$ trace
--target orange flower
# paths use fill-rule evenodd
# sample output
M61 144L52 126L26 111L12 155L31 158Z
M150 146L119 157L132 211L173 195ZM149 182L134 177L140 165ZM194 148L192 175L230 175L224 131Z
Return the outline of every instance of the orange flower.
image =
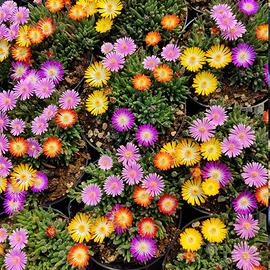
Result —
M62 0L46 0L45 5L48 10L53 13L60 11L64 6L64 1Z
M80 5L77 4L70 8L69 12L68 13L69 18L71 18L73 20L78 20L78 21L83 19L87 17L87 13L85 9Z
M77 114L74 110L66 109L60 109L56 115L55 118L56 123L62 128L67 128L75 124L77 120Z
M141 206L146 207L150 205L153 198L147 191L147 190L139 186L138 186L134 189L133 194L133 196L134 200L137 204Z
M42 32L42 33L45 37L49 37L55 30L55 26L54 26L52 18L46 18L42 19L38 22L38 26Z
M133 220L132 212L127 208L121 208L115 212L114 217L114 221L115 225L119 227L124 230L128 229L132 224Z
M16 137L18 138L12 138L14 139L10 140L10 150L9 150L12 156L16 157L20 157L26 154L27 150L28 150L28 146L27 142L24 138L20 137Z
M146 35L145 40L146 44L150 46L155 46L159 43L161 39L161 35L157 32L150 32Z
M70 249L68 253L67 260L70 265L76 268L81 268L79 269L85 268L88 264L90 258L88 248L85 244L80 243L78 244L74 244Z
M168 65L164 64L155 68L154 72L153 74L157 81L160 82L168 82L172 79L173 75L173 71Z
M162 25L164 29L168 30L172 30L176 28L178 25L180 21L178 16L174 14L172 15L167 15L162 18L161 25Z
M194 179L201 179L201 174L202 174L201 170L199 166L197 166L195 167L190 169L191 174Z
M64 0L64 4L67 6L71 5L71 0Z
M268 24L263 24L259 26L256 29L256 35L258 39L266 41L268 40Z
M144 91L150 88L151 84L152 84L150 78L147 76L143 74L138 74L134 76L133 79L132 83L135 89L142 91Z
M31 53L30 48L26 47L23 47L15 45L16 46L13 46L11 50L12 54L12 57L16 60L18 61L29 62L31 57Z
M44 36L41 30L38 26L34 26L36 27L32 27L29 29L28 36L31 42L31 43L36 44L38 44L42 42L44 38Z
M184 259L185 259L190 263L194 262L196 258L196 254L193 252L187 251L184 253L184 257L183 255Z
M267 183L266 185L265 185L261 187L256 189L256 193L255 194L257 201L267 207L268 205L268 199L270 194L269 191Z
M263 120L266 125L268 125L269 121L269 114L268 110L266 111L264 111L263 116Z
M53 136L48 138L44 141L43 147L43 151L46 157L54 158L55 157L60 154L62 148L62 144L60 140L57 137Z
M154 160L153 162L155 167L161 170L168 170L173 166L174 162L173 158L169 153L165 152L159 152L154 156Z

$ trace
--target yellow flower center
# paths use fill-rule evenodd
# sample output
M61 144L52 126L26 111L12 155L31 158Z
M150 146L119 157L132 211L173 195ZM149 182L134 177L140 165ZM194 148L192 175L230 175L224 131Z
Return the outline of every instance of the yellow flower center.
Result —
M246 222L244 222L243 227L248 230L250 229L251 225L250 223Z
M244 260L248 260L250 257L249 253L248 252L244 252L242 255L242 257Z
M197 187L193 187L191 191L191 194L194 196L198 195L199 191L199 188Z
M130 158L132 156L132 152L130 151L126 151L124 155L126 158Z
M258 172L254 171L251 173L252 178L253 177L257 177L258 176Z

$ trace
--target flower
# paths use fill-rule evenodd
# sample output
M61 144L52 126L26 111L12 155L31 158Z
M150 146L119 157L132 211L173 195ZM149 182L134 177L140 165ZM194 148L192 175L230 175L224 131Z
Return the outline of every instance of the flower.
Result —
M121 11L123 7L123 4L119 1L121 0L101 0L97 2L97 4L98 10L102 17L108 17L112 19L121 14Z
M256 196L257 201L265 206L268 206L268 201L270 193L269 194L268 184L265 185L261 187L256 189L255 198Z
M89 66L85 72L85 77L87 84L88 82L90 86L97 87L101 87L108 84L107 83L107 82L110 78L111 74L109 70L103 66L102 62L94 62L93 64Z
M247 240L251 238L255 237L259 230L260 229L258 225L258 220L255 220L251 214L247 214L249 215L238 215L235 222L234 227L234 229L239 237Z
M153 162L155 167L161 170L168 170L172 167L174 163L174 159L173 158L169 153L163 152L158 152L154 157Z
M46 229L45 234L48 238L52 238L57 234L57 230L52 226L49 225Z
M156 46L161 40L161 36L159 32L150 32L146 35L145 40L146 44L149 46Z
M157 141L158 137L158 133L155 127L150 124L145 124L140 126L139 126L136 132L136 138L138 142L138 144L147 147L152 145Z
M97 32L101 33L105 33L111 30L113 23L113 21L109 18L100 18L96 23L96 24L95 28Z
M91 224L89 216L84 213L77 213L76 215L71 221L68 226L68 231L72 239L76 242L82 243L85 240L87 242L91 239L90 230L90 226Z
M5 134L0 134L0 156L1 156L7 152L9 148L9 142Z
M222 31L226 31L230 29L232 27L237 23L237 21L234 15L230 12L226 13L225 13L221 16L216 18L216 23L217 21L218 26Z
M117 109L113 114L112 119L112 124L115 129L119 132L127 131L127 130L131 129L134 124L135 120L134 114L128 109L126 108L119 108L121 109Z
M28 155L32 157L37 158L37 157L40 153L42 149L37 140L33 139L28 139L26 140L28 145L27 153L26 151L27 155Z
M205 118L201 119L196 119L194 120L189 128L189 131L191 135L195 140L204 142L209 140L210 138L214 136L214 127L211 123L211 121Z
M82 190L82 191L81 195L83 203L87 204L85 205L96 206L101 200L102 194L101 190L99 186L95 184L91 184L87 186Z
M11 215L18 211L20 211L24 208L24 204L25 198L23 197L14 198L6 197L3 202L4 212L9 215Z
M88 96L88 97L86 101L86 108L91 114L96 115L102 114L106 112L108 108L108 99L104 92L105 91L99 91L97 90Z
M254 162L244 165L243 172L241 175L244 179L245 183L249 186L254 186L257 188L258 188L266 184L267 183L268 175L267 169L263 167L260 163Z
M5 37L8 31L8 27L6 25L2 24L0 26L0 39L1 39L6 41L8 40L5 40ZM0 6L0 20L1 22L1 17L2 13L4 13L2 9L1 8ZM4 43L8 45L10 43L6 42Z
M201 144L201 154L203 158L208 160L209 161L217 161L220 157L222 152L221 149L221 145L217 138L211 138L210 140Z
M124 56L130 55L134 53L137 47L132 38L128 37L125 37L117 39L114 45L114 48L116 52L117 53Z
M147 218L142 218L138 223L138 231L140 236L142 237L153 238L157 235L158 231L158 228L155 222L152 218L146 217Z
M94 15L97 11L97 1L87 0L80 0L76 2L76 4L81 5L84 10L85 8L86 14L87 12L87 17ZM65 0L68 1L70 0Z
M155 173L150 173L150 174L146 176L142 182L142 187L145 188L148 193L152 196L157 196L164 190L164 186L165 186L163 178Z
M89 253L88 247L85 245L80 243L78 244L74 244L70 249L67 256L67 260L69 264L70 265L77 268L85 268L88 264L90 258Z
M184 249L190 251L198 251L201 247L203 241L202 236L200 232L193 228L187 228L180 234L180 238L179 240L180 244L183 248Z
M268 40L268 24L263 24L259 26L256 29L256 36L259 40L266 41Z
M22 79L22 78L29 69L29 64L19 61L14 61L16 62L12 62L12 67L11 71L12 73L10 77L13 79L17 80Z
M142 262L146 262L152 259L155 255L157 250L156 243L153 239L141 237L142 236L137 236L132 239L130 245L130 251L133 257L138 261L142 263Z
M0 178L0 193L1 193L6 190L7 186L7 178L1 177ZM1 238L1 234L0 236Z
M256 138L255 133L250 126L247 126L243 124L239 124L232 127L234 128L231 129L229 137L238 140L243 148L249 147L254 143Z
M35 70L31 69L33 70L30 70L26 71L25 75L23 77L24 80L28 82L30 82L34 85L42 79L39 72Z
M255 266L259 266L260 265L259 260L260 262L260 258L259 253L256 246L249 246L247 242L244 242L246 241L235 244L234 243L234 247L232 251L232 261L238 264L236 264L239 269L248 270L253 270Z
M25 128L25 123L22 119L16 118L10 122L11 132L12 135L17 136L23 132Z
M192 205L200 205L204 203L205 203L205 199L206 197L202 188L202 184L200 180L199 179L196 179L192 180L186 180L182 186L182 190L181 192L183 199Z
M212 243L220 243L225 239L227 234L227 230L225 224L218 218L211 218L202 222L202 226L201 230L203 235L205 239Z
M101 52L106 55L111 52L113 51L114 47L112 43L108 42L104 43L103 44L101 47Z
M212 106L206 110L205 118L209 120L214 127L221 125L223 125L227 119L228 115L227 117L226 111L224 108L218 105L214 105Z
M191 166L192 166L199 162L201 158L200 153L200 149L199 145L190 139L182 139L177 146L175 155L176 155L179 161L180 165Z
M17 157L21 157L26 154L28 147L27 141L24 138L20 137L16 137L12 139L11 139L9 143L9 152L10 152L12 156Z
M59 127L65 129L74 125L77 121L77 115L76 111L69 109L60 109L56 115L55 117L55 121Z
M197 74L193 80L193 85L192 85L195 89L195 93L199 94L200 95L205 95L207 96L212 93L215 92L218 86L218 82L216 77L211 73L206 71L204 71L197 73Z
M109 170L111 169L113 165L113 161L111 157L107 155L103 155L99 158L98 163L98 165L100 169L105 170Z
M143 170L141 166L135 162L131 164L126 164L123 169L122 172L122 176L125 182L129 185L133 185L138 184L141 180L143 176Z
M180 57L181 64L188 70L194 72L196 72L203 67L203 66L206 62L205 53L204 51L197 47L193 47L189 48L186 48L183 52Z
M178 202L176 197L173 195L169 194L165 194L161 196L158 202L158 207L160 212L167 215L173 215L175 213L178 206Z
M68 13L68 17L72 19L73 20L75 20L79 21L86 18L87 17L87 13L85 9L79 4L77 3L69 9Z
M151 71L155 71L153 70L159 65L160 61L160 60L158 57L154 56L148 56L144 59L143 64L144 68Z
M30 48L21 46L14 45L11 49L12 56L15 60L20 61L28 62L29 61L31 57L31 53Z
M42 172L38 171L37 173L36 171L36 177L34 177L33 182L33 186L31 188L32 191L35 192L40 192L45 190L48 186L48 177Z
M61 153L62 148L62 144L60 140L56 137L55 136L51 136L46 139L43 144L43 151L45 156L48 157L53 158L57 156Z
M34 85L33 83L26 80L21 80L15 85L14 90L15 93L17 98L20 98L22 100L26 100L30 98L33 94L34 90Z
M0 93L0 110L3 112L9 111L15 108L16 106L16 96L15 92L11 91L4 91Z
M151 84L152 84L150 78L147 76L143 74L138 74L134 76L132 81L133 87L137 90L141 91L145 91L150 88Z
M111 71L115 71L116 72L123 68L125 60L123 56L115 52L111 52L107 54L106 55L106 56L102 62L105 68L106 68Z
M33 26L35 27L30 27L30 28L28 32L28 36L32 44L39 44L43 41L44 37L44 36L41 30L38 26Z
M221 17L225 14L232 14L231 9L231 7L227 4L217 4L213 6L211 10L211 16L215 21L216 19Z
M52 18L42 18L44 19L40 19L38 23L38 27L39 27L42 33L45 37L48 37L53 34L55 30L55 26L53 24Z
M252 193L248 191L243 191L245 192L242 192L234 199L232 203L233 205L234 211L240 214L244 214L243 215L251 213L257 206L256 198L255 197Z
M64 109L74 109L79 105L81 100L77 91L73 90L67 90L62 93L60 98L59 99L59 103L61 108ZM53 106L52 104L51 106Z
M40 135L46 132L48 128L48 124L46 120L41 116L34 118L34 120L32 122L31 129L33 134L38 135Z
M29 34L30 26L26 25L22 25L24 26L20 26L19 29L16 41L16 44L20 45L18 46L22 46L29 47L31 45L31 41L29 37Z
M51 80L54 84L58 84L63 79L64 75L64 70L61 63L57 61L53 60L48 60L42 64L40 68L40 75L47 79Z
M222 44L215 44L217 45L213 45L206 53L207 61L209 63L210 67L218 69L220 68L224 68L227 65L232 61L232 54L229 48Z
M9 124L9 120L7 114L4 112L0 111L0 131L1 133L8 128Z
M21 270L25 269L27 261L27 257L25 252L20 250L14 249L10 249L12 250L9 250L5 257L4 262L4 264L7 270Z
M237 67L242 67L246 68L252 65L253 65L254 62L256 57L256 53L252 46L246 43L239 43L236 47L232 49L232 60L233 64Z
M180 55L180 51L179 47L173 44L167 44L166 46L162 48L161 56L167 61L171 61L175 62L179 57Z
M222 30L222 35L224 39L233 41L234 40L238 40L236 39L240 38L245 34L246 30L245 26L243 24L239 22L238 22L233 26L231 26L231 28L227 30L223 31Z
M173 77L173 71L168 65L164 64L161 65L155 68L153 74L156 80L161 83L165 83L171 81Z
M6 188L5 192L5 196L6 198L19 199L25 199L26 195L27 195L27 191L23 191L17 186L12 184L12 181L9 181Z
M12 18L11 21L16 24L26 24L28 22L29 14L29 9L25 7L18 7L18 9L12 14Z
M64 0L46 0L45 3L46 8L52 13L55 13L61 10L64 6Z
M218 194L219 192L219 190L220 186L218 181L214 179L210 178L206 179L202 184L202 189L205 195L210 196L214 196Z
M231 158L240 155L242 151L242 147L240 141L236 139L231 137L227 138L225 138L221 145L222 147L222 153L223 153L227 156Z
M99 217L90 225L91 239L92 239L97 243L102 243L106 237L110 236L111 234L114 230L114 225L112 221L108 220L108 218L106 217Z
M46 121L48 121L52 119L56 114L58 110L58 107L55 105L48 105L45 109L44 107L43 113L42 111L41 118L42 118Z
M111 195L113 197L120 195L123 192L124 188L124 184L121 178L117 176L108 176L104 183L104 190L107 195Z
M45 79L42 79L35 84L34 89L36 96L40 98L41 99L49 98L52 94L54 92L54 88L55 86L53 82L49 79L43 78Z
M11 168L12 168L12 164L10 160L6 157L0 156L0 177L4 177L8 176L9 173Z
M259 5L257 1L253 0L242 0L237 4L239 5L239 9L244 13L249 16L253 14L258 12L259 8Z
M161 21L161 24L164 29L168 30L172 30L174 29L179 25L180 21L180 20L178 16L174 14L170 15L169 14L165 16L164 16Z
M9 54L9 49L10 45L9 45L8 41L7 41L4 39L0 39L0 62L4 61L8 56Z
M120 229L125 230L127 229L132 225L133 219L132 212L127 208L123 208L123 207L121 208L115 212L114 217L114 223L116 226L122 228Z
M24 229L15 229L11 234L9 237L9 242L11 247L15 249L19 250L23 249L26 245L28 241L28 234L26 230Z
M20 28L19 25L15 24L11 24L9 28L8 27L5 34L5 38L6 40L11 42L12 41L18 36L19 28Z
M8 233L6 229L1 227L0 230L0 243L4 243L8 236Z
M136 203L141 206L146 207L150 205L153 198L147 191L146 189L141 187L142 186L137 186L134 190L132 195L135 202Z
M117 153L118 161L122 163L123 163L124 167L126 165L130 165L135 162L139 160L141 156L140 156L138 147L132 143L127 143L126 146L122 145L117 149Z

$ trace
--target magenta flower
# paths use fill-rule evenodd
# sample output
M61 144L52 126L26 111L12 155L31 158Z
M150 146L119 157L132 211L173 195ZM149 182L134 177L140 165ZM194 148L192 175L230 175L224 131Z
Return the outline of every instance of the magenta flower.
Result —
M40 116L41 117L36 117L32 122L32 128L31 126L32 132L32 133L36 135L40 135L47 131L48 127L48 123L47 122L44 118Z
M226 14L230 14L232 15L231 7L229 5L225 4L216 4L218 5L214 5L211 11L211 16L214 20L218 20L216 19L219 18L225 15Z
M227 116L226 111L223 107L218 105L213 105L215 106L211 106L208 110L207 108L206 115L205 119L206 118L214 127L221 125L223 125L227 119Z
M12 182L8 182L7 187L5 191L5 197L10 199L14 199L16 200L20 199L24 200L27 194L27 191L22 191L17 187L15 187L15 186L10 183Z
M0 134L0 156L1 156L7 152L9 148L9 142L5 134Z
M37 157L41 152L42 149L40 145L37 140L33 139L29 138L31 139L27 139L28 146L27 153L30 157L38 158Z
M239 194L238 197L233 200L233 205L234 211L240 214L244 214L243 215L251 213L257 206L257 202L255 197L252 193L248 191L244 191Z
M227 31L232 27L236 25L237 21L234 15L230 13L226 13L222 16L217 18L216 20L219 28L223 31Z
M12 164L10 160L6 157L0 156L0 177L5 177L9 175L10 171L11 167L12 169Z
M0 110L4 112L9 111L16 107L16 96L15 92L11 91L2 91L4 92L0 93Z
M141 166L137 163L134 162L134 163L127 165L126 164L122 171L122 177L127 184L129 185L133 185L138 184L141 180L143 176L143 170Z
M175 62L180 56L180 51L179 47L173 44L169 44L164 47L163 48L161 54L162 57L167 61L171 61Z
M47 121L51 120L56 114L58 110L58 107L55 105L50 105L46 107L43 111L41 115L42 118Z
M7 239L8 235L8 233L6 229L4 228L0 228L0 243L6 242L4 241Z
M124 167L126 165L129 165L139 160L141 156L140 156L138 147L136 146L132 143L127 143L125 147L124 145L120 146L117 150L117 153L118 161L122 163L123 163Z
M49 98L54 91L54 86L55 88L54 82L53 84L52 80L45 78L43 78L35 84L34 89L36 96L40 98L41 99Z
M29 10L27 8L23 7L18 7L17 11L14 12L12 17L11 19L13 23L18 24L24 24L28 22L29 14Z
M158 139L158 133L155 127L149 124L145 124L140 126L139 126L136 132L136 138L139 144L146 147L153 145Z
M248 270L253 270L255 266L259 266L260 264L260 258L259 253L256 246L249 246L245 241L234 245L234 247L232 251L232 261L238 264L236 264L239 269Z
M34 84L31 82L27 80L20 80L14 87L14 91L16 95L16 97L22 99L20 100L25 100L29 99L32 95L34 91Z
M245 148L249 147L254 143L256 138L255 133L250 126L247 126L243 124L239 124L234 126L230 132L229 137L235 139L239 140L240 143L243 148Z
M113 51L114 47L112 43L106 42L108 43L104 43L101 47L101 52L106 55L107 54Z
M238 215L235 222L234 227L234 229L239 237L246 240L250 239L254 237L255 237L259 230L258 221L259 220L255 220L251 214L247 214L249 215Z
M40 72L41 76L52 81L55 84L57 84L62 80L64 75L64 71L61 63L53 60L48 60L42 64L40 68Z
M258 12L259 8L259 5L257 1L253 0L241 0L238 5L239 5L239 9L244 13L249 16L253 14Z
M143 62L144 68L151 71L155 71L153 70L159 65L160 61L160 59L156 56L149 56L145 58Z
M127 131L127 130L131 129L134 124L135 120L134 114L129 110L126 108L119 108L121 109L117 109L113 114L112 119L112 124L115 129L119 132Z
M101 170L109 170L111 169L113 165L113 161L111 157L107 155L103 155L99 158L98 163L98 165Z
M104 190L107 195L111 195L113 197L120 195L123 192L124 188L124 184L121 178L117 176L109 176L105 181L104 186Z
M9 119L7 115L6 114L6 113L0 111L0 130L1 134L5 129L6 131L9 125Z
M4 212L9 215L11 215L18 211L19 211L23 210L24 206L25 197L12 198L6 197L3 202Z
M204 142L209 140L210 138L214 137L215 128L212 124L211 121L206 118L202 118L204 119L196 119L194 120L189 128L189 131L191 135L195 140Z
M23 133L24 130L26 126L24 121L22 119L16 118L10 122L11 133L13 136L17 136L22 133Z
M246 30L245 26L242 23L238 22L233 26L231 26L231 28L227 30L223 31L222 30L222 35L224 39L233 41L239 39L237 38L241 38L246 31Z
M111 71L114 72L116 72L123 68L125 61L124 57L122 55L115 52L110 52L112 53L108 53L105 58L102 62L104 66L105 67Z
M6 25L2 24L2 26L0 23L0 39L4 39L6 35L6 34L8 31L8 29ZM1 11L1 6L0 8L0 13ZM0 16L1 18L1 13Z
M81 196L82 197L82 201L87 205L94 206L96 206L101 200L102 193L101 190L98 185L94 184L91 184L87 186L83 189Z
M117 40L116 41L114 45L114 46L116 53L117 53L124 56L130 55L134 53L137 47L133 39L128 37L124 37Z
M264 68L265 76L265 81L268 85L269 84L269 80L270 82L269 77L269 67L267 63Z
M12 0L7 1L3 2L2 6L1 7L7 10L6 11L6 12L12 14L16 11L17 7L17 3Z
M149 194L154 197L154 196L158 196L164 189L164 182L163 178L155 173L151 173L145 177L142 183L142 187L146 189Z
M38 72L35 70L28 70L28 72L27 70L22 78L23 79L28 82L32 82L33 84L34 85L41 80L41 76L40 76L39 72Z
M6 255L4 261L5 266L7 270L22 270L26 268L27 258L26 253L20 250L15 249L11 249Z
M36 175L33 186L31 188L32 191L35 192L41 192L45 190L48 186L48 178L46 174L42 172L38 171L36 174Z
M15 249L19 250L23 249L26 245L28 241L28 235L26 230L24 229L15 229L9 237L9 242L11 247Z
M252 46L248 44L244 43L240 43L236 47L232 49L232 60L233 64L237 67L242 67L247 68L253 64L256 58L256 53Z
M79 105L81 100L77 91L73 90L68 90L64 92L63 92L60 98L59 99L59 103L61 108L64 109L74 109Z
M5 35L5 39L10 42L17 38L19 30L19 25L15 24L11 24L9 28L8 27Z
M6 11L1 5L0 10L0 23L2 23L8 21L10 18L10 14L7 12Z
M240 175L243 177L246 184L251 187L254 186L257 188L258 188L266 184L267 184L268 177L268 173L266 168L264 168L261 164L256 162L246 164L243 169L243 173Z
M222 147L222 153L231 158L240 155L242 151L242 146L240 142L235 138L234 138L228 137L230 138L225 138L221 145Z

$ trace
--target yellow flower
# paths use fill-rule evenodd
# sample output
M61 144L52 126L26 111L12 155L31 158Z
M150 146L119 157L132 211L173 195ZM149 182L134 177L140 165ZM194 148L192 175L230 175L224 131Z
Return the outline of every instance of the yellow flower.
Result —
M180 166L180 162L178 158L177 157L177 150L176 152L177 142L175 141L171 141L173 142L170 142L164 145L160 151L161 152L165 152L169 154L170 154L173 159L174 163L171 167L172 168Z
M103 18L99 19L96 23L96 28L95 26L96 31L100 33L104 33L110 31L112 27L113 23L113 21L109 18Z
M207 61L209 63L210 67L218 69L220 68L224 68L227 65L232 61L232 54L229 48L222 44L215 44L217 45L213 45L206 53Z
M179 241L183 249L190 251L196 251L200 249L202 244L202 236L200 232L193 228L187 228L180 234L180 238Z
M106 237L110 236L111 234L114 230L114 226L113 222L109 220L105 217L98 217L92 225L91 223L90 229L91 235L91 239L92 239L97 243L102 243Z
M94 115L103 114L108 108L108 99L106 95L105 95L103 91L95 91L91 94L90 94L86 101L86 108L90 113Z
M197 71L202 68L205 63L206 63L205 52L199 48L197 47L193 47L185 49L180 58L181 62L182 65L190 71L196 72Z
M205 180L202 184L202 188L204 192L207 196L214 196L218 194L219 193L219 189L220 187L219 182L212 178L209 178Z
M9 49L10 45L9 44L6 40L2 39L0 39L0 62L4 61L8 56L9 54Z
M19 32L17 37L16 42L19 46L24 47L28 47L32 44L31 43L30 39L28 35L30 28L30 26L26 25L22 26L20 26Z
M77 4L83 7L87 14L87 17L94 15L97 11L97 1L95 0L80 0L76 2L76 6Z
M111 73L108 69L103 66L101 62L96 62L89 66L85 72L85 74L86 82L89 83L90 86L97 87L102 87L103 85L107 85L107 82L110 78Z
M208 160L209 161L217 161L220 157L222 153L221 149L221 145L219 141L215 138L211 138L210 140L201 144L201 154L203 157L203 158Z
M123 4L118 0L98 0L98 10L101 14L102 17L107 17L112 19L119 15L120 14L123 7Z
M201 183L202 182L198 179L194 179L196 180L186 180L182 186L182 193L181 193L184 200L188 202L189 204L194 205L200 205L203 203L205 203L205 199L206 197L203 191Z
M5 192L5 190L7 186L7 179L3 177L0 177L0 192L1 194L4 190Z
M218 218L211 218L202 222L202 233L205 239L212 243L220 243L225 239L227 234L227 230L225 224Z
M195 89L195 93L196 93L200 95L206 95L206 96L216 91L218 84L217 78L211 73L206 71L202 71L204 72L199 72L193 80L193 85L192 85Z
M177 163L179 163L181 165L192 166L200 161L201 158L200 153L200 149L199 145L190 139L182 139L179 143L176 148L176 153Z
M69 224L68 229L68 231L72 239L76 242L82 243L85 240L87 242L91 239L90 230L90 225L91 225L89 217L84 213L78 213L71 221Z

